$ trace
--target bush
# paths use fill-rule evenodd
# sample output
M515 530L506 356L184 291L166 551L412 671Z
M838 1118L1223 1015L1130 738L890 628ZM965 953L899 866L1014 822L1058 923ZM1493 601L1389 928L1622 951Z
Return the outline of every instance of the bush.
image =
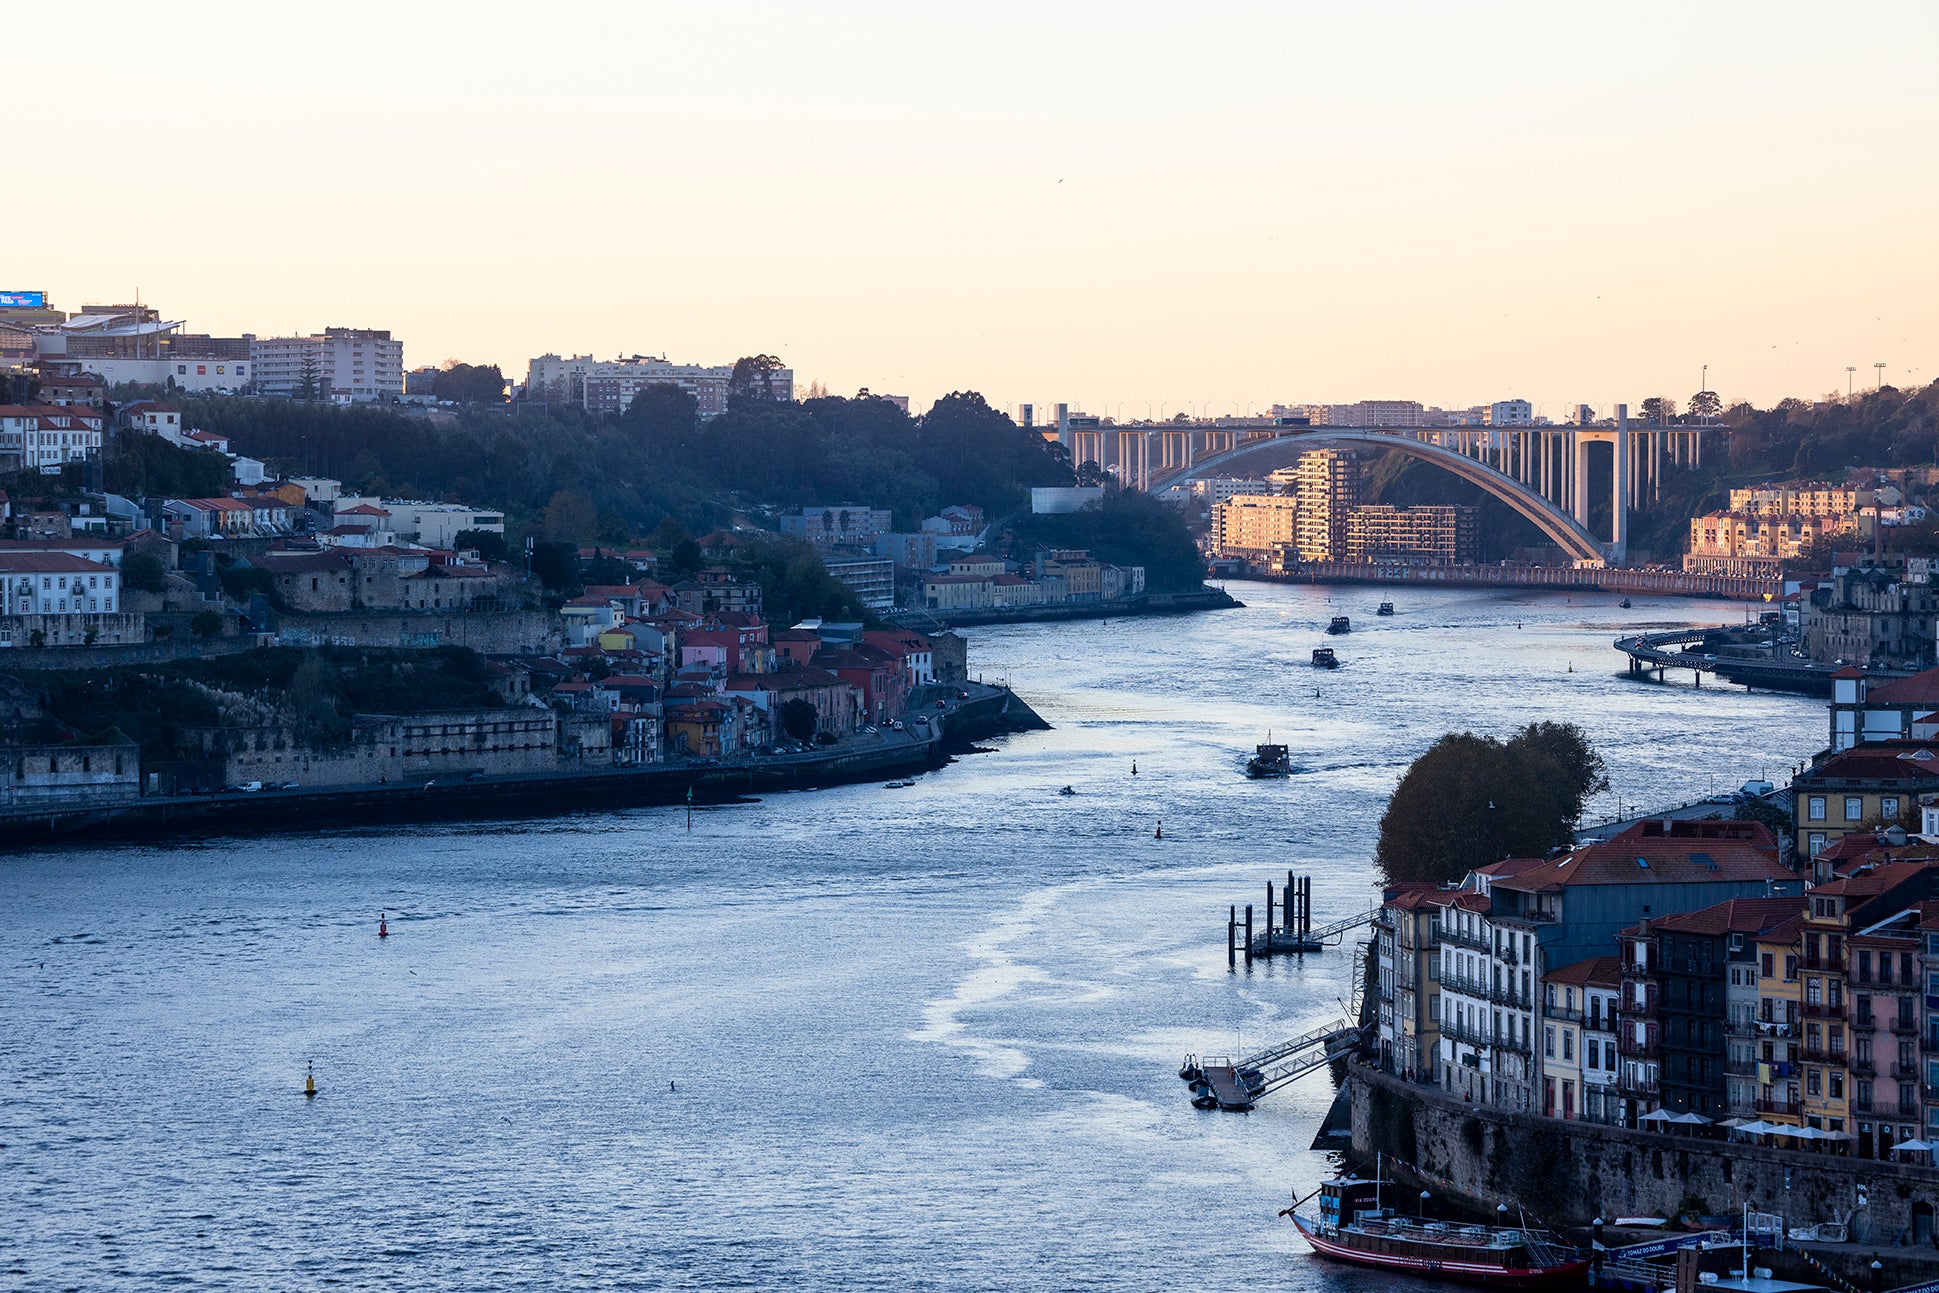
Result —
M222 617L214 611L205 610L196 614L191 620L190 627L192 635L203 638L212 638L220 635L222 628Z
M167 571L164 563L151 553L137 552L125 555L121 568L122 586L126 590L160 593L165 591Z

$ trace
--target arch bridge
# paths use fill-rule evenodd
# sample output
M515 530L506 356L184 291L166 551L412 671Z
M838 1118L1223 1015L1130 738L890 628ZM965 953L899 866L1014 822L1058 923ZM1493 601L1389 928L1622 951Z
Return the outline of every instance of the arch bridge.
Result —
M1161 477L1154 473L1153 486L1169 486L1227 474L1233 466L1252 460L1274 457L1285 458L1322 448L1370 448L1400 452L1441 468L1498 498L1531 523L1572 558L1579 561L1621 563L1626 545L1625 501L1620 484L1615 488L1615 537L1605 544L1584 523L1513 477L1469 455L1401 432L1354 428L1288 428L1276 434L1258 435ZM1620 460L1615 480L1623 480ZM1616 441L1619 460L1622 442Z

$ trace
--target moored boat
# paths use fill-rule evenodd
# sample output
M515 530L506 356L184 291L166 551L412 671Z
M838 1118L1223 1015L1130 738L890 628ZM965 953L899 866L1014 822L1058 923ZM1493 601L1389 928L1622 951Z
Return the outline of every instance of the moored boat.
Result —
M1380 1204L1381 1181L1348 1176L1324 1183L1317 1192L1318 1206L1314 1216L1302 1216L1293 1208L1282 1210L1320 1257L1428 1278L1512 1289L1541 1289L1582 1284L1590 1265L1589 1258L1544 1231L1526 1227L1469 1225L1403 1216Z

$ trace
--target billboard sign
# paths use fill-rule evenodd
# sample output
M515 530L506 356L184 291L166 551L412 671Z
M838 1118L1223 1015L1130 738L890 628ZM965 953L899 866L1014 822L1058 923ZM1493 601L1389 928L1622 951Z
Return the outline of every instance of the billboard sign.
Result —
M39 309L45 308L45 291L0 291L0 308L16 308Z

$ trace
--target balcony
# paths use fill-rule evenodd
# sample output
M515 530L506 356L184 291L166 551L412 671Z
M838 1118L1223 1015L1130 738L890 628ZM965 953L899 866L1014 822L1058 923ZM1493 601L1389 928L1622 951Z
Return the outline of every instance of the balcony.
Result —
M1735 1076L1755 1076L1760 1068L1757 1060L1726 1060L1723 1067L1725 1074Z
M1568 1022L1579 1023L1583 1021L1583 1014L1581 1010L1553 1004L1544 1004L1543 1013L1545 1018Z
M1530 997L1524 995L1511 985L1490 989L1489 999L1496 1004L1524 1010L1532 1009L1533 1003Z
M1480 1049L1491 1049L1495 1044L1494 1039L1472 1025L1464 1025L1456 1019L1444 1019L1440 1025L1441 1035L1449 1039Z
M1796 1117L1801 1113L1800 1103L1795 1101L1758 1099L1754 1103L1754 1108L1757 1113Z
M1488 999L1490 991L1486 984L1479 980L1456 973L1444 976L1441 982L1443 992L1457 994L1481 1000Z
M1872 1057L1865 1055L1856 1055L1849 1062L1849 1070L1852 1074L1862 1076L1870 1076L1876 1072L1875 1063Z
M1845 1065L1848 1053L1843 1050L1830 1050L1807 1047L1801 1050L1801 1060L1806 1063Z
M1849 1026L1855 1031L1874 1031L1877 1025L1876 1017L1871 1014L1867 1013L1852 1016Z
M1647 1042L1637 1042L1627 1030L1618 1034L1618 1049L1620 1054L1627 1056L1647 1057L1655 1055L1655 1048Z
M1899 1059L1893 1063L1891 1073L1894 1078L1904 1080L1915 1079L1918 1075L1918 1066L1916 1061L1908 1059Z
M1486 954L1492 954L1493 948L1489 941L1479 936L1453 930L1444 929L1440 931L1439 940L1442 945L1462 948Z
M1842 1002L1836 1003L1830 1003L1824 1002L1814 1003L1806 1002L1801 1007L1801 1012L1805 1017L1819 1018L1842 1019L1844 1015L1844 1007Z
M1922 1036L1920 1040L1920 1049L1927 1054L1939 1053L1939 1034L1929 1033Z
M1656 1096L1660 1091L1660 1084L1657 1078L1641 1075L1625 1076L1619 1079L1619 1091L1627 1097Z
M1916 1018L1909 1015L1901 1015L1892 1019L1891 1030L1896 1034L1907 1036L1916 1036L1919 1030Z

